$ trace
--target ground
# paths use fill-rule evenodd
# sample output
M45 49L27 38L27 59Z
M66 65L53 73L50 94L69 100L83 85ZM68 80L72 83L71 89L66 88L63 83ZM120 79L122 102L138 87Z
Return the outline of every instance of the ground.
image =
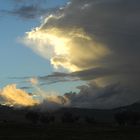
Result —
M0 140L28 140L26 139L35 140L81 140L140 140L140 126L128 126L122 127L115 125L101 125L79 124L66 124L58 123L46 125L36 125L28 124L8 123L1 123L0 126Z

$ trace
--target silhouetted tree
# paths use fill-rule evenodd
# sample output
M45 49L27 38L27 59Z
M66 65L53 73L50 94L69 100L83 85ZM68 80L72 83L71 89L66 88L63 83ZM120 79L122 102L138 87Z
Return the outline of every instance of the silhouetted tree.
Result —
M127 111L123 111L125 112L120 112L115 114L115 119L119 125L128 125L129 124L134 125L138 124L138 123L140 120L140 113L136 112L129 111L131 112Z
M115 114L115 119L119 125L125 125L126 123L126 119L128 119L126 113L124 112L120 112Z
M51 115L50 118L50 122L55 122L55 116Z
M40 122L44 124L49 124L50 122L54 122L55 120L55 116L47 114L42 114L40 118Z
M67 123L71 123L78 122L80 118L78 115L76 116L69 112L65 112L62 117L62 122Z
M85 118L85 122L90 123L90 124L95 123L95 118L92 116L86 116Z
M36 124L39 120L39 114L36 112L28 112L25 117L27 117L25 118L34 124Z
M74 118L77 123L80 119L80 116L78 115L77 114Z
M3 123L7 123L7 120L3 120Z
M69 112L65 112L62 117L62 122L66 122L71 123L73 122L72 114Z
M129 114L129 120L130 124L135 125L137 125L139 123L140 119L140 113L138 112L129 112L128 116Z

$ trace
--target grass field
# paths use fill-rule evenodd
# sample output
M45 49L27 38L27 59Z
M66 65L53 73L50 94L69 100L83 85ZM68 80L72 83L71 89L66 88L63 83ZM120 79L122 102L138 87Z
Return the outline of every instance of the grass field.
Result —
M140 127L136 126L126 127L122 127L107 125L98 125L98 126L87 124L64 124L60 123L50 124L45 126L41 125L18 124L15 123L1 123L0 126L0 140L28 140L26 139L35 140L58 140L56 139L63 140L140 140Z

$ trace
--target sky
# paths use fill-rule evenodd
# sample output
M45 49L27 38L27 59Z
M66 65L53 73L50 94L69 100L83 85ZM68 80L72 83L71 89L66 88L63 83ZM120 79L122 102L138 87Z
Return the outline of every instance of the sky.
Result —
M139 8L140 4L139 0L73 0L5 0L1 0L0 5L0 60L1 68L0 73L1 89L1 95L5 101L2 102L14 103L17 101L20 105L20 100L16 100L8 95L16 96L12 92L17 90L18 95L20 94L25 95L25 92L40 93L41 98L54 102L61 103L60 98L66 101L66 105L74 107L103 108L112 108L129 104L140 101L140 85L140 65L138 62L140 58L140 44L139 40L140 36L140 10ZM37 103L29 99L30 104ZM7 92L10 94L2 94ZM51 97L47 96L51 93ZM12 86L5 86L10 84ZM17 89L14 84L19 88Z
M0 87L2 87L8 84L12 84L14 82L18 82L10 79L10 77L19 77L30 76L47 75L53 72L54 70L50 64L50 62L45 60L39 56L35 54L29 49L22 44L19 40L20 37L24 36L25 32L29 31L37 26L41 23L41 16L43 15L38 15L35 17L22 17L22 13L18 15L12 15L12 11L19 9L25 5L27 5L31 6L38 3L38 1L25 1L4 0L0 1L0 11L1 9L0 18L0 32L1 30L0 37L0 62L1 66L0 75L1 83ZM66 4L67 0L60 0L56 1L46 0L47 1L42 1L42 5L43 4L46 11L51 8L55 8ZM59 88L60 87L56 85L52 85L58 90L63 93L66 91L63 87ZM74 89L75 84L71 83L71 86L68 86L69 90ZM47 86L48 91L49 90L53 90L54 87ZM70 84L66 84L66 86L68 85ZM24 86L22 82L22 85Z

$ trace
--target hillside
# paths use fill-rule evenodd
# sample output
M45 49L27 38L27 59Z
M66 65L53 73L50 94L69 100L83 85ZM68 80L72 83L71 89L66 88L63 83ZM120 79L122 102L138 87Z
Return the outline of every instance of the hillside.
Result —
M48 112L54 115L56 118L61 119L61 118L63 114L68 112L76 116L78 116L82 119L86 117L94 117L97 122L113 122L114 120L114 114L117 114L115 113L124 111L135 112L140 112L140 103L136 103L126 106L113 109L94 109L76 108L61 108L55 111L47 111L42 113L48 113ZM12 107L2 106L1 104L0 109L0 120L1 122L6 120L7 121L25 122L27 121L25 117L25 116L29 111L33 111L41 113L39 109L26 108L22 109L16 109Z

